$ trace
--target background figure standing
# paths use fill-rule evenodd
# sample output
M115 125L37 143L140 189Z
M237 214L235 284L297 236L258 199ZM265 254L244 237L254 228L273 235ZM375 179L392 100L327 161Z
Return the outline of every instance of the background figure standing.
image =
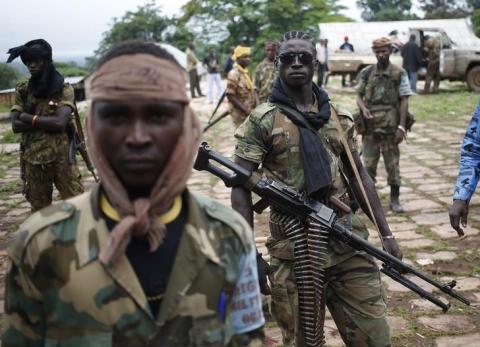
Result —
M359 74L357 92L357 103L366 128L363 134L363 161L369 175L375 181L379 158L382 153L387 173L387 180L390 187L390 209L397 213L403 212L403 208L400 204L399 199L401 181L399 164L400 158L399 145L406 136L406 123L408 108L408 97L412 94L407 75L405 70L390 63L389 58L392 51L390 41L386 36L373 41L372 48L377 60L377 64L366 67Z
M224 67L224 73L226 77L233 67L234 63L233 56L235 48L233 45L229 50L229 54L226 60Z
M349 42L349 37L347 36L344 37L344 42L339 48L340 50L350 52L354 52L354 46L350 43ZM346 78L347 74L342 74L342 87L346 87ZM349 73L350 79L349 83L352 85L354 79L354 75L353 73Z
M44 39L28 41L25 45L9 49L8 64L19 56L28 69L31 75L30 80L17 84L14 104L11 109L12 128L14 132L22 134L20 164L25 196L31 205L32 212L50 205L52 201L53 185L57 188L62 199L67 199L83 192L80 173L73 158L69 158L69 149L75 130L72 120L72 113L75 109L74 90L57 71L52 62L52 48Z
M233 68L229 73L227 77L227 84L226 93L229 103L229 108L231 117L236 128L241 124L242 124L256 105L254 86L252 81L249 75L248 66L251 62L250 56L251 52L251 47L237 46L235 49L233 57L235 61Z
M218 99L222 94L222 90L220 76L219 64L219 60L218 56L213 48L209 48L208 54L204 60L204 65L206 66L207 70L208 92L207 92L209 104L213 103L213 85L215 85L217 93L216 95Z
M427 59L428 63L427 67L427 71L424 90L425 93L430 93L430 87L433 79L433 88L432 92L435 93L438 91L440 80L440 70L439 72L440 62L439 60L440 56L441 45L439 39L434 37L430 37L425 41L425 45L427 53Z
M480 103L478 103L471 120L468 125L461 148L459 171L453 196L453 203L449 211L451 225L457 232L459 236L463 236L464 232L462 228L467 226L468 210L471 198L475 191L479 180L478 169L480 165Z
M195 98L195 89L200 97L204 96L201 91L200 84L200 79L198 75L197 68L198 59L197 58L194 51L195 47L193 43L189 43L186 51L187 65L187 71L189 75L190 88L191 98Z
M421 50L419 46L415 43L416 37L413 33L409 38L409 42L403 46L402 52L403 62L403 67L406 71L409 79L410 85L411 90L416 93L417 77L417 71L421 66L423 58Z
M318 66L317 85L320 87L325 84L326 87L326 76L328 69L328 39L320 39L316 45L316 52L318 62Z
M255 90L258 96L258 103L262 103L266 102L270 94L275 80L277 76L275 65L275 59L277 52L277 42L270 41L265 44L265 48L266 56L262 62L258 65L254 73L254 82Z

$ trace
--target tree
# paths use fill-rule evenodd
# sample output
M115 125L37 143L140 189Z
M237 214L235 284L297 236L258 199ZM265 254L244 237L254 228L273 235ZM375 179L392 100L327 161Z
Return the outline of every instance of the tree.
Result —
M174 17L170 18L162 15L160 8L157 7L154 0L151 0L144 5L138 7L136 11L128 11L119 19L114 17L111 29L103 33L103 37L98 48L95 52L95 55L86 59L86 63L88 70L93 70L100 56L114 46L122 42L129 40L141 39L146 41L159 42L167 42L172 44L182 50L185 50L189 41L193 40L193 34L187 30L183 22Z
M417 17L410 12L412 5L411 0L357 0L357 6L362 9L362 18L367 21L383 21L402 20L413 19Z
M466 1L450 0L419 0L420 7L425 13L425 19L437 19L456 18L460 18L468 16L468 9ZM473 3L479 2L475 0L471 0L472 4Z
M335 20L340 21L350 20L346 17L337 13L342 7L336 5L336 0L191 0L183 7L184 13L182 18L185 24L202 40L211 44L220 44L224 52L228 51L229 47L241 44L253 47L253 61L258 62L264 55L263 45L268 40L278 40L283 32L290 30L302 30L311 33L314 38L318 35L318 23Z
M15 85L20 77L18 71L6 64L2 63L0 63L0 89L7 89L15 87Z
M129 40L140 39L158 42L162 40L162 34L169 24L168 19L160 14L160 9L156 6L154 1L152 1L138 7L137 11L129 11L120 19L114 17L111 29L103 34L103 38L100 43L99 47L95 53L97 56L102 54L114 46L122 42Z

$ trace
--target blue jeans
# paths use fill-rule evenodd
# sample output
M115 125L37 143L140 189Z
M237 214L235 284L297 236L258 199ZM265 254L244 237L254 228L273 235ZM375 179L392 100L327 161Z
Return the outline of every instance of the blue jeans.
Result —
M417 91L416 84L417 86L417 72L415 71L407 71L408 79L409 77L410 86L412 91L415 92Z

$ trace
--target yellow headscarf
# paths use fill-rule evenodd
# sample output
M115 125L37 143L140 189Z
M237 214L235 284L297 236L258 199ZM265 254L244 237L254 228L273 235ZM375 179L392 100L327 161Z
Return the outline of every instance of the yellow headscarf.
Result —
M233 54L233 58L235 61L240 57L243 55L250 55L251 53L251 49L252 48L239 45L239 46L236 47Z
M249 90L253 90L254 88L253 83L249 75L249 73L248 69L241 66L237 63L235 63L234 66L244 77L245 79L246 85ZM251 53L251 49L250 47L240 46L240 45L235 48L233 55L233 59L236 61L239 58L244 55L250 55Z

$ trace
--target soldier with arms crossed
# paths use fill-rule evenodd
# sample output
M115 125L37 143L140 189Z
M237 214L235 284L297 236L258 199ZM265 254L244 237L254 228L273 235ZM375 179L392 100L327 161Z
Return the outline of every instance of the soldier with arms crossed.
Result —
M14 132L22 134L21 153L21 166L24 183L24 193L31 206L32 212L36 211L51 204L54 183L62 199L66 199L82 193L83 189L80 178L80 172L74 163L70 163L68 158L69 144L69 136L68 131L73 132L72 113L75 107L73 89L56 70L52 62L52 48L44 39L28 41L25 45L13 48L8 51L9 56L7 64L19 57L27 67L31 75L28 81L20 83L16 89L15 102L11 109L12 128Z
M87 120L89 148L102 182L89 192L37 212L21 226L16 241L9 251L12 264L7 276L5 305L6 321L2 346L109 346L120 347L153 346L261 346L263 318L258 284L253 234L247 223L234 211L214 201L191 192L186 188L201 137L200 123L188 105L183 71L174 58L161 48L151 43L132 42L114 48L101 59L97 68L87 81L87 94L92 101Z
M355 180L352 168L340 141L340 135L331 116L332 112L337 112L342 128L348 139L349 147L362 180L376 220L384 239L384 246L388 252L400 258L402 254L388 226L372 181L363 167L359 158L354 133L353 120L350 114L333 108L326 93L312 82L317 62L315 48L309 36L302 32L295 31L285 33L282 37L276 62L279 74L268 102L257 107L236 131L236 142L235 161L248 170L257 170L260 166L264 174L300 192L304 192L314 199L329 202L332 196L348 204L350 199L346 189L350 186L362 209L369 214L366 202L360 192L359 182ZM386 319L386 308L378 268L371 257L362 252L358 252L334 239L328 239L323 267L324 283L322 301L314 315L320 317L322 326L326 303L347 346L390 346L389 328ZM287 236L287 229L296 222L294 218L273 209L270 215L270 236L267 242L273 272L272 297L272 313L281 329L285 346L305 346L305 334L300 324L309 317L299 317L299 291L296 280L295 265L295 242ZM242 187L235 187L232 191L232 204L253 226L253 210L251 193ZM341 222L356 233L366 238L368 234L367 228L355 214L336 209L339 214ZM265 263L259 258L262 289L267 292ZM304 234L308 234L310 225L303 225Z

